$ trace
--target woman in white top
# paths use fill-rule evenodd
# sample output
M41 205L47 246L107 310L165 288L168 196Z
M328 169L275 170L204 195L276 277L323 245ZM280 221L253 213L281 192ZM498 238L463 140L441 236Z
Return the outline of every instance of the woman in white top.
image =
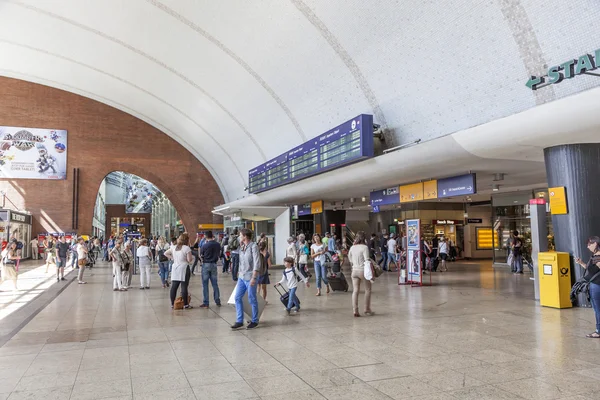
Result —
M77 250L79 270L78 275L78 284L87 284L83 279L83 275L86 267L88 254L89 251L85 243L85 241L81 236L78 240Z
M122 279L123 277L122 270L124 266L124 261L122 257L121 251L122 251L121 247L122 245L120 241L116 241L114 246L109 253L109 257L112 263L113 271L113 291L123 291L127 290L123 284Z
M448 271L447 265L447 261L449 252L449 246L447 240L444 238L442 238L439 244L439 250L441 262L441 265L440 272Z
M358 304L358 300L361 283L365 282L365 315L372 315L371 306L371 281L365 279L364 274L364 262L370 260L370 255L369 248L366 243L366 239L364 231L358 231L353 245L348 252L348 256L352 269L353 292L352 296L354 317L360 317Z
M1 256L1 269L0 284L7 280L12 280L14 287L14 291L17 291L17 280L18 274L16 270L16 264L20 258L19 252L17 248L17 242L9 242L8 246L2 251Z
M171 308L173 308L179 286L182 288L181 293L184 303L184 308L187 309L192 308L188 300L188 285L190 274L189 264L193 262L193 255L190 247L184 244L185 242L181 235L177 240L177 244L165 252L165 256L174 261L173 262L171 277L171 283L172 283L170 292Z
M140 290L150 289L151 270L152 260L153 260L151 251L148 245L147 239L142 239L139 247L136 252L136 256L138 257L140 270Z
M327 270L325 266L325 259L326 261L325 253L328 251L322 243L320 234L315 233L313 236L313 243L311 246L311 257L314 261L314 265L317 287L317 291L316 296L321 296L321 281L326 285L326 289L327 293L330 293L330 290L327 278Z

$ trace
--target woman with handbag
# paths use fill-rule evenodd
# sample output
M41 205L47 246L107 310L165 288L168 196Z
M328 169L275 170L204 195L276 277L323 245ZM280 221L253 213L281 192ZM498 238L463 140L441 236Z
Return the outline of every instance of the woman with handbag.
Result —
M597 236L593 236L588 239L587 246L588 250L593 254L587 264L579 257L575 258L575 262L587 270L584 279L589 282L589 295L592 306L595 313L596 323L596 331L585 336L589 338L600 338L600 238Z
M19 252L17 248L17 242L12 241L2 252L1 255L1 277L0 284L7 280L12 280L14 287L14 291L18 291L17 284L17 280L18 274L16 265L20 259Z
M365 231L360 231L356 233L356 238L353 245L348 252L348 258L350 262L352 270L351 274L353 285L353 292L352 296L354 317L360 317L358 302L359 294L361 285L364 281L365 289L365 315L372 315L373 313L371 309L371 281L366 279L364 274L365 262L370 262L370 254L369 247L366 243Z
M169 287L168 276L169 278L169 259L165 255L166 252L170 247L166 242L165 238L161 236L158 240L156 248L156 252L158 259L159 273L162 283L163 288ZM197 262L197 250L196 255L192 254Z
M131 243L128 243L123 246L123 250L121 253L123 261L122 274L122 288L126 290L129 288L131 280L132 274L132 269L134 258L133 253L131 250Z
M124 265L123 258L121 253L122 249L121 250L122 243L119 241L117 241L114 246L109 253L109 256L112 262L113 272L113 291L126 291L122 283L122 270Z
M311 278L313 276L309 272L307 265L308 263L308 259L310 252L309 248L306 242L305 234L299 234L298 237L298 243L296 244L297 250L296 254L297 256L298 270L303 276L307 278Z
M172 272L172 283L170 292L171 308L174 308L176 298L179 287L182 286L181 295L184 305L184 309L194 308L189 304L188 289L188 285L191 273L189 266L193 261L193 257L190 246L188 246L189 240L182 234L177 240L176 245L165 252L165 256L173 261Z

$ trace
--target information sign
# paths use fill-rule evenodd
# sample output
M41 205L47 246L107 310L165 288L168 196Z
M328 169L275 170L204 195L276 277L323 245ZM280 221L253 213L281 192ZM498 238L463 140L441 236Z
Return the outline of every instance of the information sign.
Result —
M438 197L442 198L458 196L476 194L476 174L467 174L464 175L446 178L437 180Z
M377 190L370 193L370 204L373 206L378 205L376 206L396 204L400 203L399 189L397 186L390 188Z
M421 201L423 200L423 182L413 184L400 186L400 202L403 203Z

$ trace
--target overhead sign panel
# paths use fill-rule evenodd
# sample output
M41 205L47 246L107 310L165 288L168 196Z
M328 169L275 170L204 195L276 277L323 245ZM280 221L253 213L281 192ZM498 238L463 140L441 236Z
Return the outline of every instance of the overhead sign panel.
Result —
M421 201L423 200L423 182L413 184L400 186L400 201L401 203Z
M437 199L438 198L437 185L437 180L431 180L423 183L423 188L424 196L423 196L425 200Z
M439 198L443 198L475 194L476 192L476 174L467 174L464 175L446 178L437 180L437 188Z
M376 206L396 204L400 203L399 189L398 187L391 187L393 188L382 189L370 192L370 204L373 206L378 205Z
M331 170L374 156L373 134L373 115L362 114L332 129L249 171L249 193L258 193L324 172Z
M323 212L323 201L321 200L319 201L315 201L311 202L311 214L319 214Z

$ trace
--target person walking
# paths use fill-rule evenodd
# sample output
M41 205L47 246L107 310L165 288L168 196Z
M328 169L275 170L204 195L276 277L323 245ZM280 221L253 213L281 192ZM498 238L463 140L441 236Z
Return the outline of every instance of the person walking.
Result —
M222 272L225 273L229 273L230 261L230 260L227 254L228 248L229 236L225 235L222 240L221 244L220 245L221 252L220 256L222 260Z
M140 274L140 290L150 289L151 273L151 268L153 260L151 251L148 245L147 239L142 239L140 245L137 250L136 253L139 262Z
M388 271L392 272L391 271L391 268L392 262L396 268L397 269L398 269L397 258L397 246L396 235L392 233L390 236L390 238L387 243L388 253Z
M446 239L447 238L441 238L441 239L438 243L438 250L441 262L440 272L448 272L447 263L449 252L448 243Z
M298 249L295 242L293 237L289 237L287 241L288 245L286 249L286 257L288 257L294 259L295 266L298 262Z
M88 251L89 251L85 243L85 240L81 237L79 237L78 242L77 248L78 264L79 268L78 275L78 284L85 284L88 282L83 281L83 276L87 261Z
M173 260L172 268L170 297L171 303L171 308L174 308L174 305L179 287L181 286L181 294L184 304L184 309L194 308L189 304L188 291L188 284L191 274L189 266L193 261L193 257L190 246L186 245L182 234L177 240L175 246L170 248L165 252L165 256L171 260Z
M37 237L34 237L30 242L32 253L32 259L34 260L38 260L39 258L39 245Z
M248 302L250 303L252 312L251 321L247 326L247 329L253 329L257 327L259 323L259 313L257 295L257 280L261 265L260 260L260 255L257 244L252 241L252 231L243 228L240 232L240 263L237 283L235 291L236 321L231 327L233 330L243 327L243 297L248 291Z
M311 246L311 257L314 261L315 276L316 276L317 291L316 296L321 296L321 282L325 283L326 289L326 293L330 293L330 290L327 278L327 270L325 266L326 257L325 256L326 249L321 240L321 236L316 233L313 236L313 243Z
M122 249L121 254L123 262L123 267L121 268L122 274L121 283L121 287L126 291L130 286L133 270L134 262L134 258L133 253L131 249L131 243L129 242L125 244L121 243L121 247Z
M47 240L44 243L44 247L46 263L46 265L45 263L46 269L45 273L47 274L49 270L49 266L51 265L56 266L55 255L55 246L56 244L53 236L49 236Z
M292 257L286 257L284 260L285 269L283 271L281 280L275 285L280 286L285 282L289 292L288 303L286 307L287 314L290 315L292 307L295 307L295 311L296 313L300 311L300 302L296 294L298 283L298 279L302 280L307 288L311 287L307 278L297 274L297 272L294 266L296 259Z
M306 242L305 235L303 234L298 235L298 240L296 245L297 249L297 256L298 268L300 273L307 278L310 278L312 275L309 273L307 265L308 265L308 258L310 254L310 250Z
M377 242L377 236L375 233L371 233L371 238L369 242L370 258L370 259L375 260L376 260Z
M266 242L261 242L259 245L259 250L264 261L266 268L264 274L259 276L257 281L258 285L258 291L262 296L265 301L265 304L268 304L267 299L267 285L270 284L269 271L272 264L271 260L271 256L268 251Z
M229 241L228 248L231 253L231 274L233 282L238 280L239 264L239 249L240 245L239 232L237 228L235 228L231 236Z
M330 255L333 256L336 252L336 241L335 237L331 237L331 235L328 231L327 234L327 239L328 237L327 244L327 249Z
M203 298L203 303L199 308L209 308L209 280L212 286L214 299L217 306L221 306L219 286L218 285L218 273L217 264L221 251L221 246L215 239L212 231L206 231L206 241L200 251L201 256L203 261L202 268Z
M584 279L589 282L589 295L591 304L595 314L596 326L596 330L585 337L590 338L600 338L600 237L596 236L591 236L587 242L587 248L593 254L587 264L579 257L575 258L575 262L585 269Z
M387 265L388 261L388 248L387 244L388 240L388 233L384 234L380 242L380 244L381 260L377 263L380 265L383 263L382 267L384 271L387 271L388 269Z
M169 259L165 255L166 251L169 249L169 245L166 243L165 238L161 236L158 240L156 248L159 270L159 275L161 279L163 289L164 288L169 287L168 276L169 278ZM197 262L197 251L194 258Z
M371 291L372 285L371 281L367 280L364 275L365 262L370 262L369 248L366 243L366 238L364 230L356 233L356 238L353 245L348 252L348 258L352 269L351 278L352 276L353 290L352 297L354 317L360 317L360 315L358 303L361 284L364 283L365 289L365 315L372 315L373 313L371 309Z
M113 273L113 291L123 291L127 290L123 284L122 278L123 278L124 267L124 263L122 251L121 247L122 245L119 240L111 250L109 254L110 259L112 263Z
M62 280L62 281L66 280L64 277L64 268L66 267L70 245L65 241L65 236L61 236L58 243L56 247L56 251L57 267L56 275L57 282Z
M194 275L195 271L200 259L199 253L200 251L200 246L199 244L200 240L199 236L197 236L193 245L191 246L192 254L194 258L194 262L191 269L191 274Z
M18 276L17 265L20 259L20 255L17 246L17 242L11 241L3 251L2 250L0 263L1 265L1 271L0 284L7 280L12 280L14 288L14 292L18 290L17 283Z
M516 229L513 233L513 240L511 246L513 254L514 272L516 274L523 274L523 240L519 237L519 233Z

